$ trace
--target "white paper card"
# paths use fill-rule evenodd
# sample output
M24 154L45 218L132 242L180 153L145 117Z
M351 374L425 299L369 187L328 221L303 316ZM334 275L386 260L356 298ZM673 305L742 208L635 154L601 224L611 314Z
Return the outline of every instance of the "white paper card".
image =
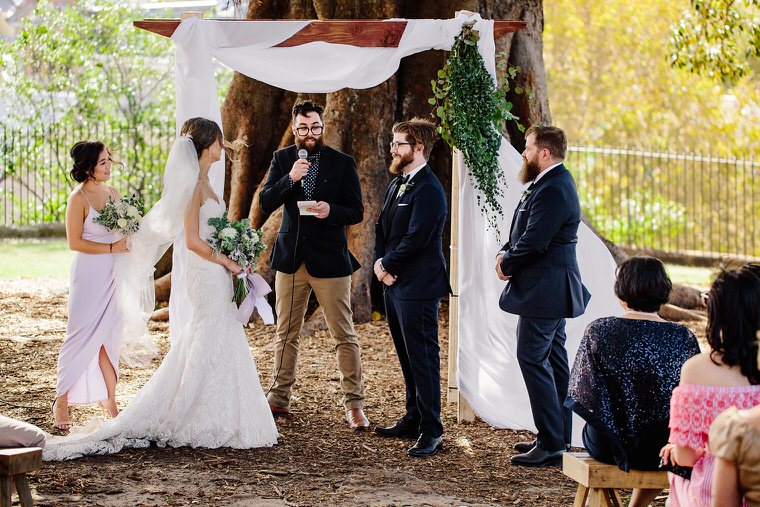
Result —
M306 201L297 201L297 207L298 205L300 215L305 216L315 216L318 214L315 212L307 211L308 209L313 207L317 205L317 201L311 200Z

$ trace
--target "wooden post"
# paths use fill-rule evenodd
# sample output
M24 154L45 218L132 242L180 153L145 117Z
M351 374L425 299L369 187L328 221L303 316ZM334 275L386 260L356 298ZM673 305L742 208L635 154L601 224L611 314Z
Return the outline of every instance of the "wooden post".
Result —
M453 293L449 299L449 332L448 355L448 378L447 403L457 403L457 422L470 422L474 421L475 414L467 401L458 389L457 376L458 341L458 255L459 203L459 177L458 150L454 149L452 153L451 202L451 219L450 270L450 281Z

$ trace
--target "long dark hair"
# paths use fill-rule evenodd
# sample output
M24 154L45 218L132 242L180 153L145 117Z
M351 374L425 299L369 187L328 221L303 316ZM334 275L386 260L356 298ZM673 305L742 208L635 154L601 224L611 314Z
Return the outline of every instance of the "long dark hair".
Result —
M218 124L211 120L200 117L197 117L186 120L181 129L180 135L185 135L191 138L195 147L198 157L200 157L202 151L212 146L216 140L223 146L223 134Z
M745 268L741 269L723 270L713 283L707 298L708 321L707 326L707 340L712 349L711 358L718 365L717 357L728 366L739 366L742 373L752 385L760 384L760 372L758 368L758 350L757 333L760 328L760 278L751 269Z
M75 182L82 183L92 178L99 157L103 150L107 150L106 145L100 141L92 141L85 140L76 143L70 150L70 155L73 161L73 166L70 172L70 176Z

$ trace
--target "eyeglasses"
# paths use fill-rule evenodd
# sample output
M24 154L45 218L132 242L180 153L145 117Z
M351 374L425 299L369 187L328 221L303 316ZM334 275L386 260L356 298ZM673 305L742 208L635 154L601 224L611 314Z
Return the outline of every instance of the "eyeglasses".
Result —
M411 146L417 144L413 142L400 142L394 141L389 144L391 150L398 149L400 146L405 145L409 145Z
M296 131L299 136L306 136L310 131L314 135L321 135L323 131L323 125L316 125L308 127L306 126L296 127Z

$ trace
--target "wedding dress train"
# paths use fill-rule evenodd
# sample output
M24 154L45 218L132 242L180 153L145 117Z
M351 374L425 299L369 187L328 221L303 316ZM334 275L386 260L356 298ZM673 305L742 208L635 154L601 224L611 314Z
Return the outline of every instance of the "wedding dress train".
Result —
M76 427L66 437L49 437L43 452L43 460L73 459L81 456L116 453L122 449L148 447L151 441L162 447L169 446L252 448L275 445L278 433L262 388L243 328L236 318L237 309L232 300L232 289L229 272L222 266L205 260L191 252L187 256L186 281L192 316L184 325L179 340L175 340L160 366L130 404L114 419L104 422L96 420L83 427ZM200 208L200 237L205 240L213 229L207 225L209 217L221 217L225 209L224 203L209 199Z

